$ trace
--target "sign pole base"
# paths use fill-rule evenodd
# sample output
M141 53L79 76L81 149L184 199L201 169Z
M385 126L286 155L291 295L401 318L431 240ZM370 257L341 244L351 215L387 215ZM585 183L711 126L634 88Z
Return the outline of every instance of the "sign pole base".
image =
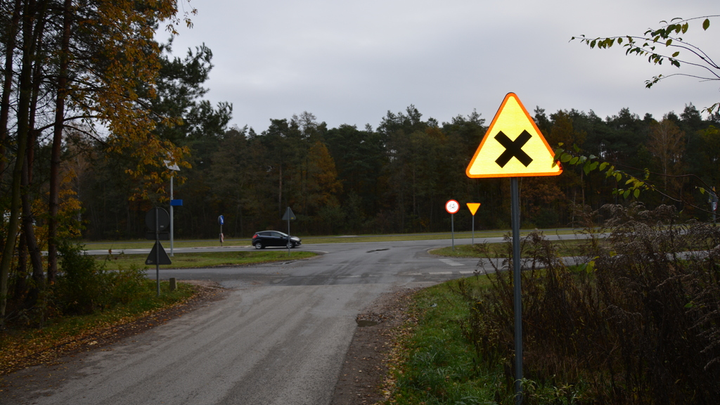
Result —
M160 253L160 249L158 248L156 251L156 258L155 256L156 264L156 277L157 295L159 298L160 294L160 286L159 273ZM158 221L159 215L156 215L156 243L159 247L160 243L159 240L159 234L157 230L158 229L159 229Z
M452 244L452 248L453 252L455 250L454 235L454 214L451 214L451 222Z

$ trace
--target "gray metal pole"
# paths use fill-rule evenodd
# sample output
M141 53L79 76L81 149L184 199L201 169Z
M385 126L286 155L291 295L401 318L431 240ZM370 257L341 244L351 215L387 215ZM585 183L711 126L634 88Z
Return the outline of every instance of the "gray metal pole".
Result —
M451 224L452 242L452 248L453 252L455 250L454 237L454 214L451 214Z
M174 256L173 247L174 249L174 222L173 207L172 203L173 199L173 187L174 171L172 177L171 175L170 190L170 245L170 256Z
M522 388L523 371L522 328L522 312L521 289L521 273L520 230L520 214L518 178L514 176L511 180L511 203L513 254L512 262L513 266L514 298L515 354L515 386L516 404L522 404L523 399Z
M160 210L156 206L155 211L155 220L156 242L156 255L155 259L156 263L156 276L157 296L160 297L160 292L159 269L160 248L159 235L159 214Z
M290 236L291 238L290 231L290 214L289 216L290 207L287 207L286 213L287 215L287 221L288 233L287 231L288 239L286 245L287 245L288 257L290 254Z
M475 216L473 213L472 218L472 240L471 245L474 245L474 237L475 225L474 216Z

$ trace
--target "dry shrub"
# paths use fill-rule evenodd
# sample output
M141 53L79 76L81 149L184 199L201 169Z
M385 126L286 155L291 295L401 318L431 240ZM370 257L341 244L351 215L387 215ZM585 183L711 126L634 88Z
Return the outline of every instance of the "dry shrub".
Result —
M541 233L536 232L523 239L522 287L525 378L529 379L526 403L669 404L715 404L720 393L720 229L707 224L695 223L678 224L676 211L667 205L648 211L641 205L626 207L611 205L591 214L591 219L603 219L603 227L588 227L585 232L589 233L580 265L569 266L558 257L556 249ZM470 305L470 315L461 324L465 336L475 348L478 364L485 363L493 366L502 361L507 375L505 389L512 389L514 344L512 267L509 261L491 257L486 248L487 258L479 263L483 271L490 274L491 288L473 291L462 281L457 289ZM607 235L607 243L598 243L601 234Z

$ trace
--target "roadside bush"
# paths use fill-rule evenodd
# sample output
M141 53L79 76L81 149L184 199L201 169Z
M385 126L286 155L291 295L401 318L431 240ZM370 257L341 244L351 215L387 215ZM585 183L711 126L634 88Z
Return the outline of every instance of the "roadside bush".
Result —
M71 315L89 314L104 306L110 286L110 278L102 265L98 265L93 257L85 255L80 245L75 245L65 242L58 247L61 258L61 272L58 276L56 285L54 289L56 304L64 314Z
M120 304L126 304L149 292L144 271L136 266L126 270L106 271L104 264L100 264L92 257L84 254L82 246L65 243L58 248L61 254L61 271L53 292L55 304L64 315L79 315L88 314Z
M111 286L107 302L109 305L126 304L149 292L146 283L147 279L144 270L134 265L129 269L123 269L108 273L109 282Z
M524 368L527 391L526 403L589 404L715 404L720 394L720 289L720 229L707 224L696 223L678 224L674 207L662 206L654 210L646 210L640 205L625 207L612 205L592 214L592 218L605 218L602 232L609 232L608 243L601 243L591 234L585 245L586 256L582 265L569 267L559 258L555 249L540 233L534 233L523 239L522 279ZM475 349L476 364L494 367L502 361L506 375L503 397L512 389L514 346L512 267L509 260L482 260L492 282L489 289L473 290L460 283L457 290L469 305L470 315L459 322L465 336Z

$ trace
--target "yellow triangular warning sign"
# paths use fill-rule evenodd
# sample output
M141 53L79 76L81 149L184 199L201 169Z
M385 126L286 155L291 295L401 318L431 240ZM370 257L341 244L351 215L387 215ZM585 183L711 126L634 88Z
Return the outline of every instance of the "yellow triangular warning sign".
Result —
M559 163L553 166L554 153L528 113L518 98L514 93L508 93L502 103L472 159L466 170L467 177L473 178L554 176L562 173L562 169Z
M468 203L470 202L466 203L466 204L472 215L474 216L476 213L481 204L482 203Z

